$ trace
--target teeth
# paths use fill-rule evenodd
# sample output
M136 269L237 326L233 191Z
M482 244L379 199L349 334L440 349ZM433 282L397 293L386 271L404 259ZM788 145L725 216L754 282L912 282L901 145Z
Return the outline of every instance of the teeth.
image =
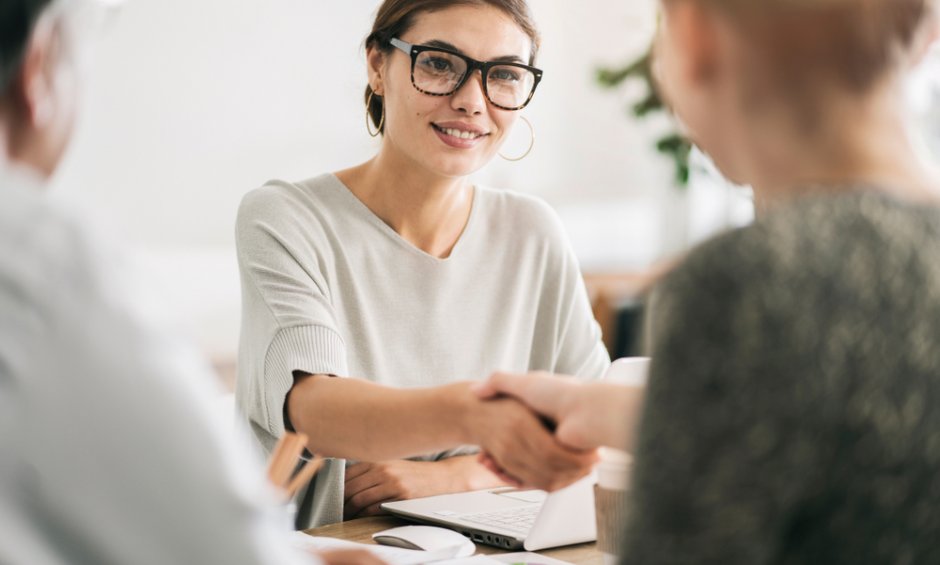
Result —
M457 129L445 128L441 128L444 133L451 136L467 140L472 139L479 137L479 134L467 131L462 131Z

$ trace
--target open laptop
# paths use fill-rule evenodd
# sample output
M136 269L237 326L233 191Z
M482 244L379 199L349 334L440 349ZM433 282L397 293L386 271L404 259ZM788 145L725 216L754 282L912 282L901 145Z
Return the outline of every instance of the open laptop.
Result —
M593 487L596 481L593 474L568 487L550 494L536 490L519 491L510 487L400 501L382 504L382 508L390 513L410 520L444 526L458 531L474 541L506 549L522 549L533 551L554 547L596 541L596 529ZM638 385L644 382L649 360L645 358L631 358L614 361L603 378L621 383Z
M488 490L429 497L381 504L382 508L390 513L410 520L444 526L455 530L477 542L506 549L523 549L531 551L566 545L596 541L593 486L596 481L592 474L566 488L549 494L539 490L519 490L507 487Z

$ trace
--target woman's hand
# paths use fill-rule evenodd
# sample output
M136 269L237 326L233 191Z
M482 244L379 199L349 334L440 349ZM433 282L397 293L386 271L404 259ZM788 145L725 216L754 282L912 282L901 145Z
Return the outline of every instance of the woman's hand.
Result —
M423 462L419 461L395 460L376 463L359 463L351 465L346 469L344 503L344 520L382 514L380 505L385 502L490 488L505 484L478 462L476 455L455 457L440 461Z
M496 373L474 389L481 398L498 398L502 395L517 399L556 425L555 435L561 443L575 449L592 449L605 446L626 450L632 449L634 427L642 404L643 388L596 381L586 382L574 378L539 372L520 375ZM499 457L492 453L488 454L499 464Z
M505 396L483 398L468 387L466 392L470 398L465 401L461 420L465 428L464 434L472 444L477 445L497 463L501 478L513 485L531 487L551 491L565 487L588 474L597 460L597 451L572 448L561 444L543 419L516 399Z

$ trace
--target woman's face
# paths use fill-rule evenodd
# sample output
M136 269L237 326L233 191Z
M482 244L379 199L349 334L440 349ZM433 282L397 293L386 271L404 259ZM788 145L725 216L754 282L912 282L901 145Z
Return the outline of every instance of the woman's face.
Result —
M375 91L385 98L385 149L391 149L428 171L445 177L461 177L480 169L494 157L517 119L519 112L503 110L492 105L484 95L481 72L475 70L461 88L451 96L431 96L416 90L411 81L411 57L404 52L395 49L384 54L372 49L369 54L370 83ZM452 49L479 61L505 60L529 64L532 46L530 38L508 15L493 7L465 5L419 15L412 27L398 38L413 45L433 43L450 45ZM470 138L465 134L457 136L455 132L469 132Z

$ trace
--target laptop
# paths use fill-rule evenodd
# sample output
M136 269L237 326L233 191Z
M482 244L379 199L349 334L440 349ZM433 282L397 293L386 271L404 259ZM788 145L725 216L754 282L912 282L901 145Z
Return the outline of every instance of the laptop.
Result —
M385 503L381 507L392 514L409 520L443 526L456 530L474 541L504 549L534 551L554 547L596 541L596 530L593 487L596 481L592 474L566 488L550 493L538 490L519 490L509 487Z
M594 492L595 476L593 474L565 488L550 494L543 491L502 488L393 502L382 504L382 508L392 514L409 520L443 526L456 530L477 542L505 549L533 551L555 547L595 541L597 536L595 517ZM645 358L618 359L611 365L603 379L625 384L640 385L644 382L649 360Z

